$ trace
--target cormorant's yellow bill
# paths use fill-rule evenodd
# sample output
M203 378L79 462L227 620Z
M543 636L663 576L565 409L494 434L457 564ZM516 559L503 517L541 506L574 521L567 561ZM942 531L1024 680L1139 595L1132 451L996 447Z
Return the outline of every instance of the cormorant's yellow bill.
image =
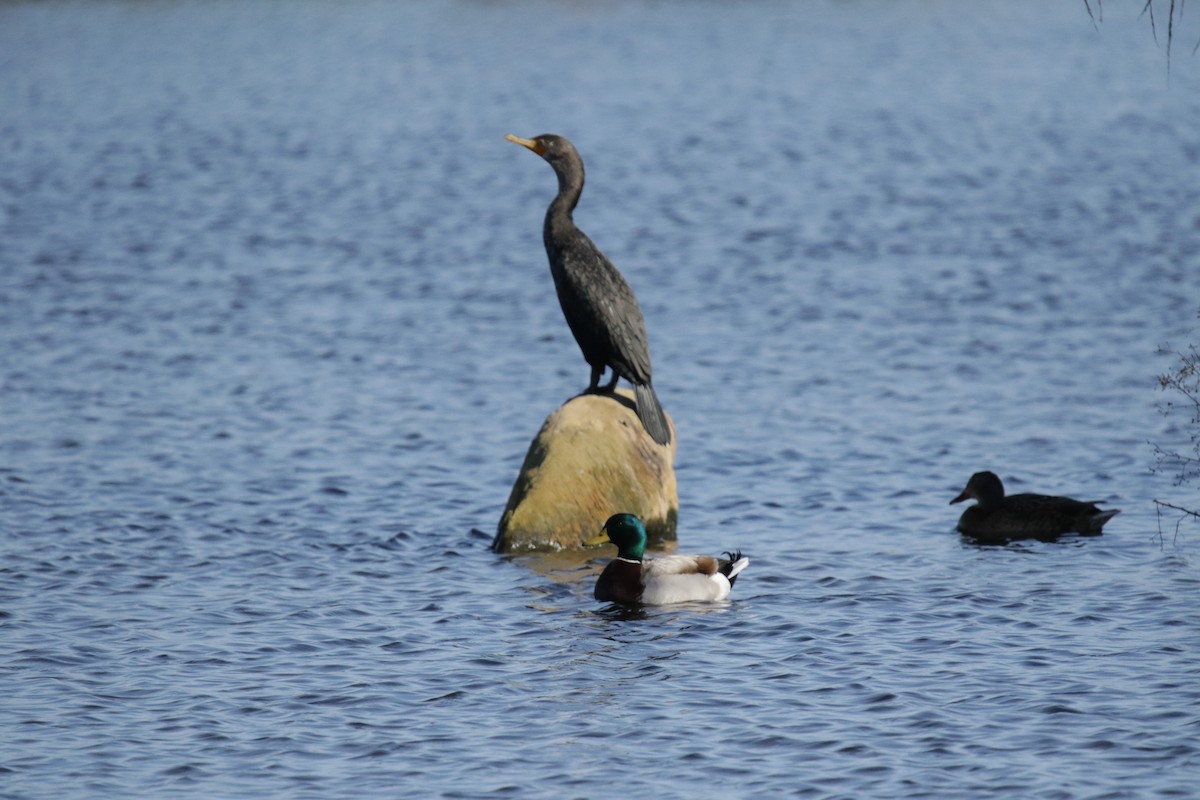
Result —
M511 134L507 134L505 138L509 141L519 144L529 149L539 155L544 155L545 151L545 147L540 142L533 140L521 138Z

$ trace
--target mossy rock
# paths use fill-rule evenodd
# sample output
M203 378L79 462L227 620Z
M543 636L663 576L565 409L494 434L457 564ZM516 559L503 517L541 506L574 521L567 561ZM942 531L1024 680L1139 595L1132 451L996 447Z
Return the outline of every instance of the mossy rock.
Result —
M643 518L652 544L676 540L678 497L673 465L676 439L673 422L667 417L672 433L669 445L658 445L649 437L635 413L632 392L621 388L612 394L585 394L572 398L548 417L531 444L498 527L493 549L499 552L541 551L580 548L583 542L596 534L612 513L629 512Z

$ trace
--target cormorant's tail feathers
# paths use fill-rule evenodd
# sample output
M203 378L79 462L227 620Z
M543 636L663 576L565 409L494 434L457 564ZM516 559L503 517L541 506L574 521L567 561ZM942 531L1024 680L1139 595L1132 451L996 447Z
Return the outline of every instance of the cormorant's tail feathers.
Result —
M661 406L651 384L634 384L636 404L636 413L644 428L654 441L661 445L667 445L671 439L670 429Z

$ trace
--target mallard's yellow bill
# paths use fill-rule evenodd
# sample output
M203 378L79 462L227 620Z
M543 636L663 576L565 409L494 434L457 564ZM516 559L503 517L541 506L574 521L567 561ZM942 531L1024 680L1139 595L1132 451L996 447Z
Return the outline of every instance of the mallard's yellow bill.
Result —
M602 530L600 533L584 542L584 547L592 547L611 543L606 530Z

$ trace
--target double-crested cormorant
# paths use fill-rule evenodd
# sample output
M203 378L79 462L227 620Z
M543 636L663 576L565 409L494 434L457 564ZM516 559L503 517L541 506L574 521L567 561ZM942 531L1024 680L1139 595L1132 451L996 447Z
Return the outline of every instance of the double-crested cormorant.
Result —
M727 597L738 575L750 562L739 552L725 552L726 559L707 555L672 554L652 559L643 558L647 537L643 522L633 514L621 513L609 517L601 534L585 543L589 546L610 542L618 547L618 556L607 565L597 580L593 594L598 601L630 605L663 605L682 602L723 600Z
M961 533L978 538L1028 538L1051 537L1070 532L1088 535L1099 535L1105 523L1118 513L1119 509L1100 510L1092 501L1081 501L1066 497L1026 493L1006 496L1002 481L993 472L986 471L973 474L963 491L949 503L953 504L972 498L978 502L964 511L957 526Z
M652 384L652 369L644 319L635 295L618 270L574 223L572 213L580 198L584 183L584 163L569 139L545 133L532 139L523 139L510 134L506 138L531 150L549 163L557 175L560 190L546 212L543 237L558 298L568 324L592 372L587 392L611 391L620 377L634 385L637 415L654 441L662 445L670 442L670 431ZM599 382L606 366L612 370L611 381L601 389Z

